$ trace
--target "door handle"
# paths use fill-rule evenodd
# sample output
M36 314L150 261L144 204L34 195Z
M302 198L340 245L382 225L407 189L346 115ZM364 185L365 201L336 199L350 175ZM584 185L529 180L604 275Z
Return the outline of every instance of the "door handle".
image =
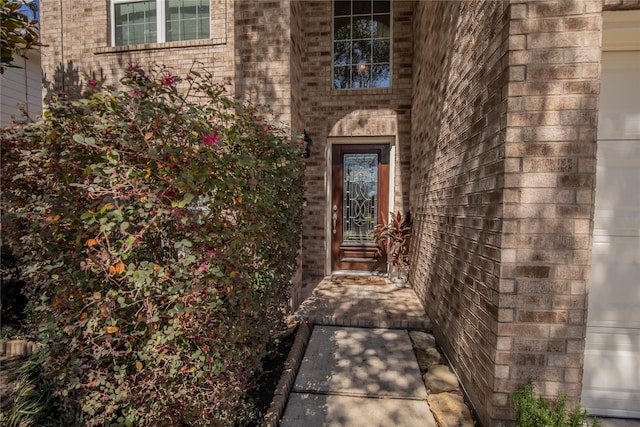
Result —
M333 226L333 234L336 234L337 230L336 231L337 217L337 206L335 205L334 204L332 208L333 212L332 216Z

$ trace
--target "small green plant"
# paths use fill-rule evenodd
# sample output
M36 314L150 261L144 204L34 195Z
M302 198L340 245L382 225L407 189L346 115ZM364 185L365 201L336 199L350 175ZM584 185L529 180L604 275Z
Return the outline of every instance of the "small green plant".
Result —
M536 396L536 390L531 380L518 388L511 397L511 403L516 416L516 426L521 427L581 427L590 425L594 427L600 426L596 418L591 425L588 420L589 414L581 405L576 406L573 410L568 411L567 406L567 395L560 393L552 404L542 396Z
M74 414L66 411L62 406L59 399L55 395L54 383L44 377L43 366L50 356L47 350L43 348L28 359L18 367L8 373L8 378L14 385L13 392L9 398L10 402L8 409L0 414L0 424L7 427L72 425L77 421Z
M0 328L0 339L5 340L11 340L26 339L26 334L22 329L9 325L2 325Z

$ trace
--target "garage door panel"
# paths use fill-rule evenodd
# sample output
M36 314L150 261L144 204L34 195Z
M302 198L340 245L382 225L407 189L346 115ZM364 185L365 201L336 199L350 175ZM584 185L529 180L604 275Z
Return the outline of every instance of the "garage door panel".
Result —
M635 389L640 382L640 365L636 364L635 356L640 349L640 328L619 328L612 332L612 328L602 327L591 327L587 333L588 341L585 351L585 355L596 356L602 365L585 368L585 372L590 372L588 385L596 389L602 386L609 378L612 371L620 374L616 383L618 389L629 391Z
M611 139L615 137L623 139L636 139L640 137L640 118L638 115L621 113L619 114L612 114L605 118L603 118L599 124L599 137L606 139ZM619 129L622 133L615 134Z
M595 414L628 417L634 417L634 412L629 408L640 408L640 396L637 392L637 388L640 383L640 366L637 362L637 356L640 352L640 329L617 329L612 332L612 328L590 327L587 333L587 346L585 350L585 359L598 360L599 364L585 364L582 404ZM615 386L611 386L611 378L616 378Z
M599 140L597 152L596 204L598 209L596 215L602 215L601 211L614 209L622 212L631 210L640 225L640 192L637 185L640 181L640 140L613 140L603 141ZM596 221L596 228L599 228Z
M600 109L601 113L599 117L598 128L598 140L617 139L640 139L640 113L637 107L637 101L640 97L640 87L637 83L640 78L640 51L624 51L620 52L603 52L602 63L608 68L602 72L601 86ZM630 82L628 85L623 82Z
M638 212L632 209L625 210L599 209L594 216L594 244L609 244L614 246L618 244L625 244L624 240L612 242L611 238L622 237L636 238L640 236L640 216Z
M615 286L622 281L627 281L631 277L636 277L639 272L637 264L630 263L621 265L619 263L599 261L591 266L594 274L593 280L598 280L603 286L594 287L590 295L594 299L600 297L609 297L606 299L619 298L638 298L638 291L633 286ZM636 304L635 299L628 302ZM615 297L610 295L610 293L616 293Z
M631 235L623 236L625 235L604 234L602 235L594 235L593 248L593 254L597 257L597 261L627 264L628 263L640 263L640 244L638 236ZM629 278L634 280L637 283L639 279L635 276Z
M640 310L637 305L640 300L640 239L636 236L617 236L609 234L594 235L591 274L591 287L589 300L588 325L593 326L640 328Z
M607 188L606 194L598 195L596 202L602 209L611 208L615 206L617 211L621 212L621 214L627 210L626 215L634 215L637 222L640 212L635 208L640 202L640 195L631 193L632 188L634 190L638 188L638 182L640 182L640 176L629 168L626 170L620 168L616 171L612 171L606 174L602 179L598 178L598 183L597 188ZM598 212L598 216L603 212Z
M581 405L589 409L590 414L601 416L627 418L638 418L638 412L628 408L640 408L640 398L631 391L622 391L606 389L602 390L587 389L583 392Z
M639 154L637 141L640 139L629 139L627 140L617 139L611 140L599 140L597 151L598 161L598 171L604 173L606 177L607 168L614 166L624 167L625 166L633 168L638 163L638 159L636 156Z
M594 244L599 243L598 236L640 236L640 192L638 188L640 181L640 141L610 140L612 141L598 141L598 149L596 185L596 208L594 216Z
M584 359L582 403L592 414L619 417L640 418L640 83L640 51L623 49L640 29L640 11L620 13L605 13L603 25L603 45L616 51L603 51L598 129L596 187L589 301ZM611 28L613 18L617 31L614 38L607 30Z
M615 261L612 256L608 261L594 255L594 259L598 259L592 264L591 287L589 298L588 326L599 325L606 321L608 326L631 327L640 328L640 310L637 302L640 298L640 284L637 283L640 276L640 263L634 261L623 263ZM620 286L622 282L626 286Z
M621 328L625 329L640 328L640 319L636 312L638 311L637 307L629 304L612 302L610 300L607 304L603 303L593 304L592 309L594 313L593 317L590 312L590 326L598 327Z

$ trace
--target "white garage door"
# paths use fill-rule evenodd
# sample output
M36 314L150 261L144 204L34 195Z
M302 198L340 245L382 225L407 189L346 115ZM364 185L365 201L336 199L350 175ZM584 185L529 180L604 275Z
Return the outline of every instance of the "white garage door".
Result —
M640 11L604 13L602 75L598 137L596 191L591 280L584 368L582 403L592 414L633 418L640 418Z

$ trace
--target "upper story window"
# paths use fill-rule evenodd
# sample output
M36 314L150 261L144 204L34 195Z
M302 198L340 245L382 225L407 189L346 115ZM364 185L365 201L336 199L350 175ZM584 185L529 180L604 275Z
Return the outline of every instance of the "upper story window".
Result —
M210 0L111 0L111 23L112 45L116 46L202 39L210 39L210 28L211 24L210 11Z
M389 88L391 83L391 10L389 0L334 0L333 33L333 86L337 89L366 88Z

